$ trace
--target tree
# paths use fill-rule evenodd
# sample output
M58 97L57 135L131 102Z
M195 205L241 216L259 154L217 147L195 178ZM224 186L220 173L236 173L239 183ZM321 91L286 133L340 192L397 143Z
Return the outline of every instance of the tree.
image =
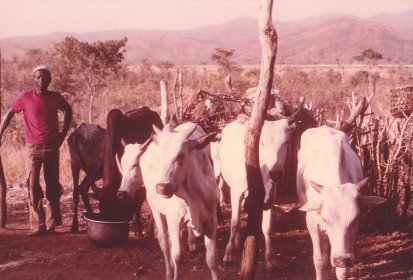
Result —
M375 88L377 80L377 75L373 74L373 69L377 64L378 60L384 59L383 58L382 54L371 49L365 49L358 55L354 57L360 61L365 62L369 65L369 80L368 93L370 94L375 93Z
M59 63L62 63L58 72L74 75L81 78L88 90L90 95L89 116L89 122L92 123L93 107L94 100L99 91L106 86L106 80L110 75L115 74L121 68L120 63L124 58L123 54L126 50L121 50L125 45L127 41L126 37L120 40L108 40L104 42L96 41L91 43L79 41L73 37L66 37L63 41L54 45L54 50L53 55Z
M383 58L382 54L371 49L365 49L367 50L363 50L360 55L363 61L367 60L367 63L371 65L376 65L378 60L384 59Z
M230 74L234 71L239 71L240 68L237 66L235 62L231 61L231 59L234 55L235 49L228 50L221 48L215 48L214 52L211 56L211 60L219 66L219 70L224 76Z
M277 51L277 34L272 22L271 16L273 3L273 0L260 0L260 6L259 25L262 54L260 76L258 88L254 101L254 105L244 140L245 150L245 160L248 189L248 195L245 207L248 215L246 232L247 236L244 246L243 257L241 268L241 278L245 280L254 278L257 259L263 212L263 205L265 192L264 185L259 163L259 140L264 120L265 115L268 105L273 78L275 59Z
M170 71L174 66L175 65L167 61L162 61L157 65L161 71L162 77L163 79L167 80L169 79Z

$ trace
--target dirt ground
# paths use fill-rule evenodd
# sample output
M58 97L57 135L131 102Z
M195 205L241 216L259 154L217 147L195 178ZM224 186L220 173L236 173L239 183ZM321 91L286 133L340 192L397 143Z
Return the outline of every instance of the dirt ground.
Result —
M164 279L164 263L162 253L155 239L147 237L136 238L131 234L126 246L110 248L97 247L88 240L85 221L80 218L80 233L76 234L69 233L72 216L71 212L72 206L70 188L66 190L62 198L62 210L64 214L64 225L58 228L59 234L37 237L28 236L29 230L27 200L27 191L25 187L17 185L8 187L7 197L8 205L8 222L6 228L0 230L0 279L16 279L20 280L31 279L140 279ZM356 251L356 263L351 272L351 279L413 279L413 249L411 233L407 229L403 231L387 232L383 233L376 230L362 230L358 239ZM271 271L266 271L261 253L255 279L316 279L312 261L311 241L305 227L304 213L295 210L286 213L274 207L273 224L274 231L272 235L273 247L277 268ZM187 252L185 244L182 262L182 279L210 279L210 274L205 262L205 251L203 247L196 253ZM239 268L242 252L237 252L235 264L226 267L221 261L229 235L229 211L224 211L225 223L218 228L219 272L220 279L239 279ZM84 209L81 203L80 210Z

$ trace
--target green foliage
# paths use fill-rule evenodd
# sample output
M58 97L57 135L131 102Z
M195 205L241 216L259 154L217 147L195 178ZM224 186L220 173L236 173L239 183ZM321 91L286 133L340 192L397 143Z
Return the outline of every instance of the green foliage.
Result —
M108 40L104 42L96 41L91 43L79 41L73 37L66 37L63 41L55 44L52 54L55 62L56 72L58 80L57 84L61 90L67 91L73 93L79 86L78 82L83 82L87 89L90 95L89 117L89 121L92 122L92 115L94 99L98 92L107 86L108 78L117 74L118 70L121 68L120 64L124 58L123 54L126 50L120 50L126 45L127 38L120 40Z
M106 86L106 78L115 73L121 68L120 63L124 58L123 54L125 50L121 50L125 45L127 41L127 37L121 40L108 40L104 42L96 41L91 43L79 41L73 37L66 37L63 41L55 44L53 52L54 59L61 65L59 73L66 73L66 75L75 75L83 80L93 96L96 91ZM71 85L70 79L62 83Z

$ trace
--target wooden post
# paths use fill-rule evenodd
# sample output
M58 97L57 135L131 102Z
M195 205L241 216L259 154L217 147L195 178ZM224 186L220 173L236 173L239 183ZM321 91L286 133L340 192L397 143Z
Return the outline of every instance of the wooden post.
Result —
M227 75L225 78L225 87L228 92L232 92L233 90L232 84L232 80L231 75Z
M178 106L176 95L176 90L178 79L179 71L177 71L175 75L174 81L173 85L172 90L173 99L175 107L175 111L176 119L177 117L179 123L181 123L181 119Z
M93 107L95 96L95 95L93 92L90 97L89 110L89 117L88 115L89 123L92 124L93 122Z
M0 150L0 227L3 228L6 226L7 220L7 214L6 195L7 189L4 171L3 168L1 157L1 148ZM1 119L2 111L1 109L3 105L2 102L2 94L1 73L1 47L0 50L0 117ZM0 148L1 146L1 138L0 140Z
M178 77L179 91L180 102L179 109L179 121L182 122L183 118L183 84L182 73L179 73Z
M260 35L260 41L262 52L260 75L259 85L255 95L254 104L244 141L245 145L245 160L249 193L245 205L246 210L248 215L246 232L247 236L244 244L243 257L241 267L241 279L247 280L254 278L259 248L259 241L261 233L263 206L265 191L259 164L259 140L263 123L269 100L272 84L274 70L274 66L277 49L277 35L271 19L273 0L260 0L260 11L258 23Z
M161 119L164 125L168 122L168 109L167 90L167 84L165 80L161 80L160 82L161 98Z

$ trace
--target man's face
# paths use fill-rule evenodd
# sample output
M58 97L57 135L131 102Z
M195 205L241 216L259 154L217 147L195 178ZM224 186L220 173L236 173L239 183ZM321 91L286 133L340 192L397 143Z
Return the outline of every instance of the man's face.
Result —
M40 90L47 90L48 87L51 81L51 77L50 72L46 70L40 69L41 70L37 70L33 75L33 80L37 89Z

